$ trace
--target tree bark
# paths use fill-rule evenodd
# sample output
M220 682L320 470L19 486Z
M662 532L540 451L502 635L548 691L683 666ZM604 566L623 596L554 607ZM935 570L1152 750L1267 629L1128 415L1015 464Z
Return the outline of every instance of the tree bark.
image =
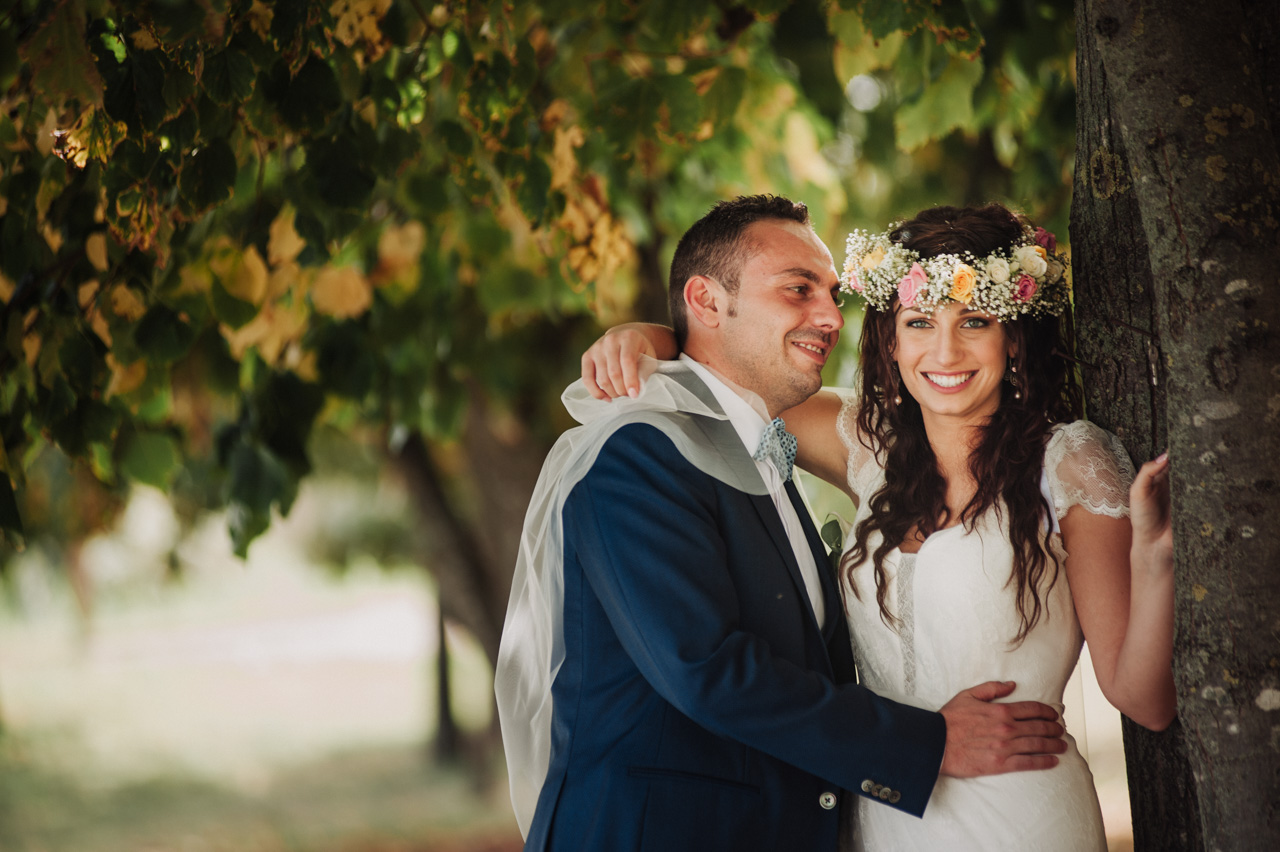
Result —
M1270 521L1280 509L1280 290L1280 157L1277 152L1276 26L1274 9L1259 2L1167 4L1077 0L1078 132L1072 243L1079 345L1091 418L1120 435L1137 462L1168 446L1172 466L1177 584L1175 660L1180 725L1162 735L1125 725L1136 849L1280 849L1280 775L1277 771L1280 671L1275 652L1274 614L1280 601L1280 539Z

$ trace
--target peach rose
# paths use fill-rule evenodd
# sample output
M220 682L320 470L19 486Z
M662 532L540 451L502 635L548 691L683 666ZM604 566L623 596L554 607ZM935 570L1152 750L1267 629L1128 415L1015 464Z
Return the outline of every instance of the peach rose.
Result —
M949 295L952 300L967 304L972 294L976 281L976 274L973 268L966 264L957 264L953 277L953 285Z

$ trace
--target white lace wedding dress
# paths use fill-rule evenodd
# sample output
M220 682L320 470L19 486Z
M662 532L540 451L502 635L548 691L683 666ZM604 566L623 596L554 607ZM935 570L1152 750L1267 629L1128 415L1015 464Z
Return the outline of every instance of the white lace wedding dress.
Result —
M876 693L912 705L938 710L959 691L989 680L1016 681L1017 689L1007 700L1038 700L1062 710L1063 691L1084 642L1064 570L1044 600L1046 610L1021 645L1013 642L1019 626L1011 575L1012 551L1004 523L990 511L969 531L956 526L934 532L914 555L894 550L885 561L889 608L900 620L898 627L887 626L881 617L870 563L856 569L860 600L843 581L842 592L863 683ZM859 796L854 851L881 852L900 850L1049 850L1067 852L1107 849L1100 811L1090 769L1068 734L1069 747L1056 768L971 779L939 778L922 820ZM1056 426L1047 446L1041 487L1055 510L1054 528L1072 505L1113 517L1127 516L1133 468L1119 440L1088 422ZM866 501L883 483L883 474L869 450L855 439L855 410L847 401L837 426L849 454L848 482L861 501L855 525L867 515ZM1052 539L1060 561L1064 555L1059 534ZM873 536L869 549L873 552L879 541Z

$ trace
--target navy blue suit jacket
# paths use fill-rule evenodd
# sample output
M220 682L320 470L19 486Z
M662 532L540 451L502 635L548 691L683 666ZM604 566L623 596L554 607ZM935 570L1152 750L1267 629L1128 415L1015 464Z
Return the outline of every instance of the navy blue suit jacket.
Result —
M526 843L526 850L675 851L832 850L836 845L839 818L831 800L870 781L901 793L894 807L920 815L936 780L946 737L941 715L884 700L857 685L843 609L825 551L792 484L788 486L823 577L827 625L818 628L790 543L770 497L744 493L692 466L663 431L646 423L620 427L606 442L590 471L573 489L564 507L564 660L552 688L554 706L550 765ZM752 464L729 422L673 413L683 429Z

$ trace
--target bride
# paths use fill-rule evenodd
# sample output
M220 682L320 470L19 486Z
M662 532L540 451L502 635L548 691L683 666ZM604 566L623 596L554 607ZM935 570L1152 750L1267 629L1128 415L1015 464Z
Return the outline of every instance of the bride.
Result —
M879 235L850 234L842 287L866 299L858 391L847 393L825 390L783 415L799 442L797 464L842 489L858 507L838 569L862 683L882 696L935 711L967 684L991 680L1015 681L1019 687L1007 700L1036 700L1061 707L1063 689L1087 640L1099 684L1110 703L1138 723L1160 731L1176 714L1172 676L1173 580L1167 456L1145 464L1138 478L1117 438L1079 418L1081 408L1062 317L1069 306L1069 289L1054 238L997 204L979 208L933 207ZM922 820L873 803L874 791L860 791L855 850L944 849L1106 850L1102 821L1090 771L1069 736L1070 747L1054 769L968 779L940 778ZM674 338L662 325L630 324L608 332L583 357L584 384L602 400L637 390L639 356L676 357Z

